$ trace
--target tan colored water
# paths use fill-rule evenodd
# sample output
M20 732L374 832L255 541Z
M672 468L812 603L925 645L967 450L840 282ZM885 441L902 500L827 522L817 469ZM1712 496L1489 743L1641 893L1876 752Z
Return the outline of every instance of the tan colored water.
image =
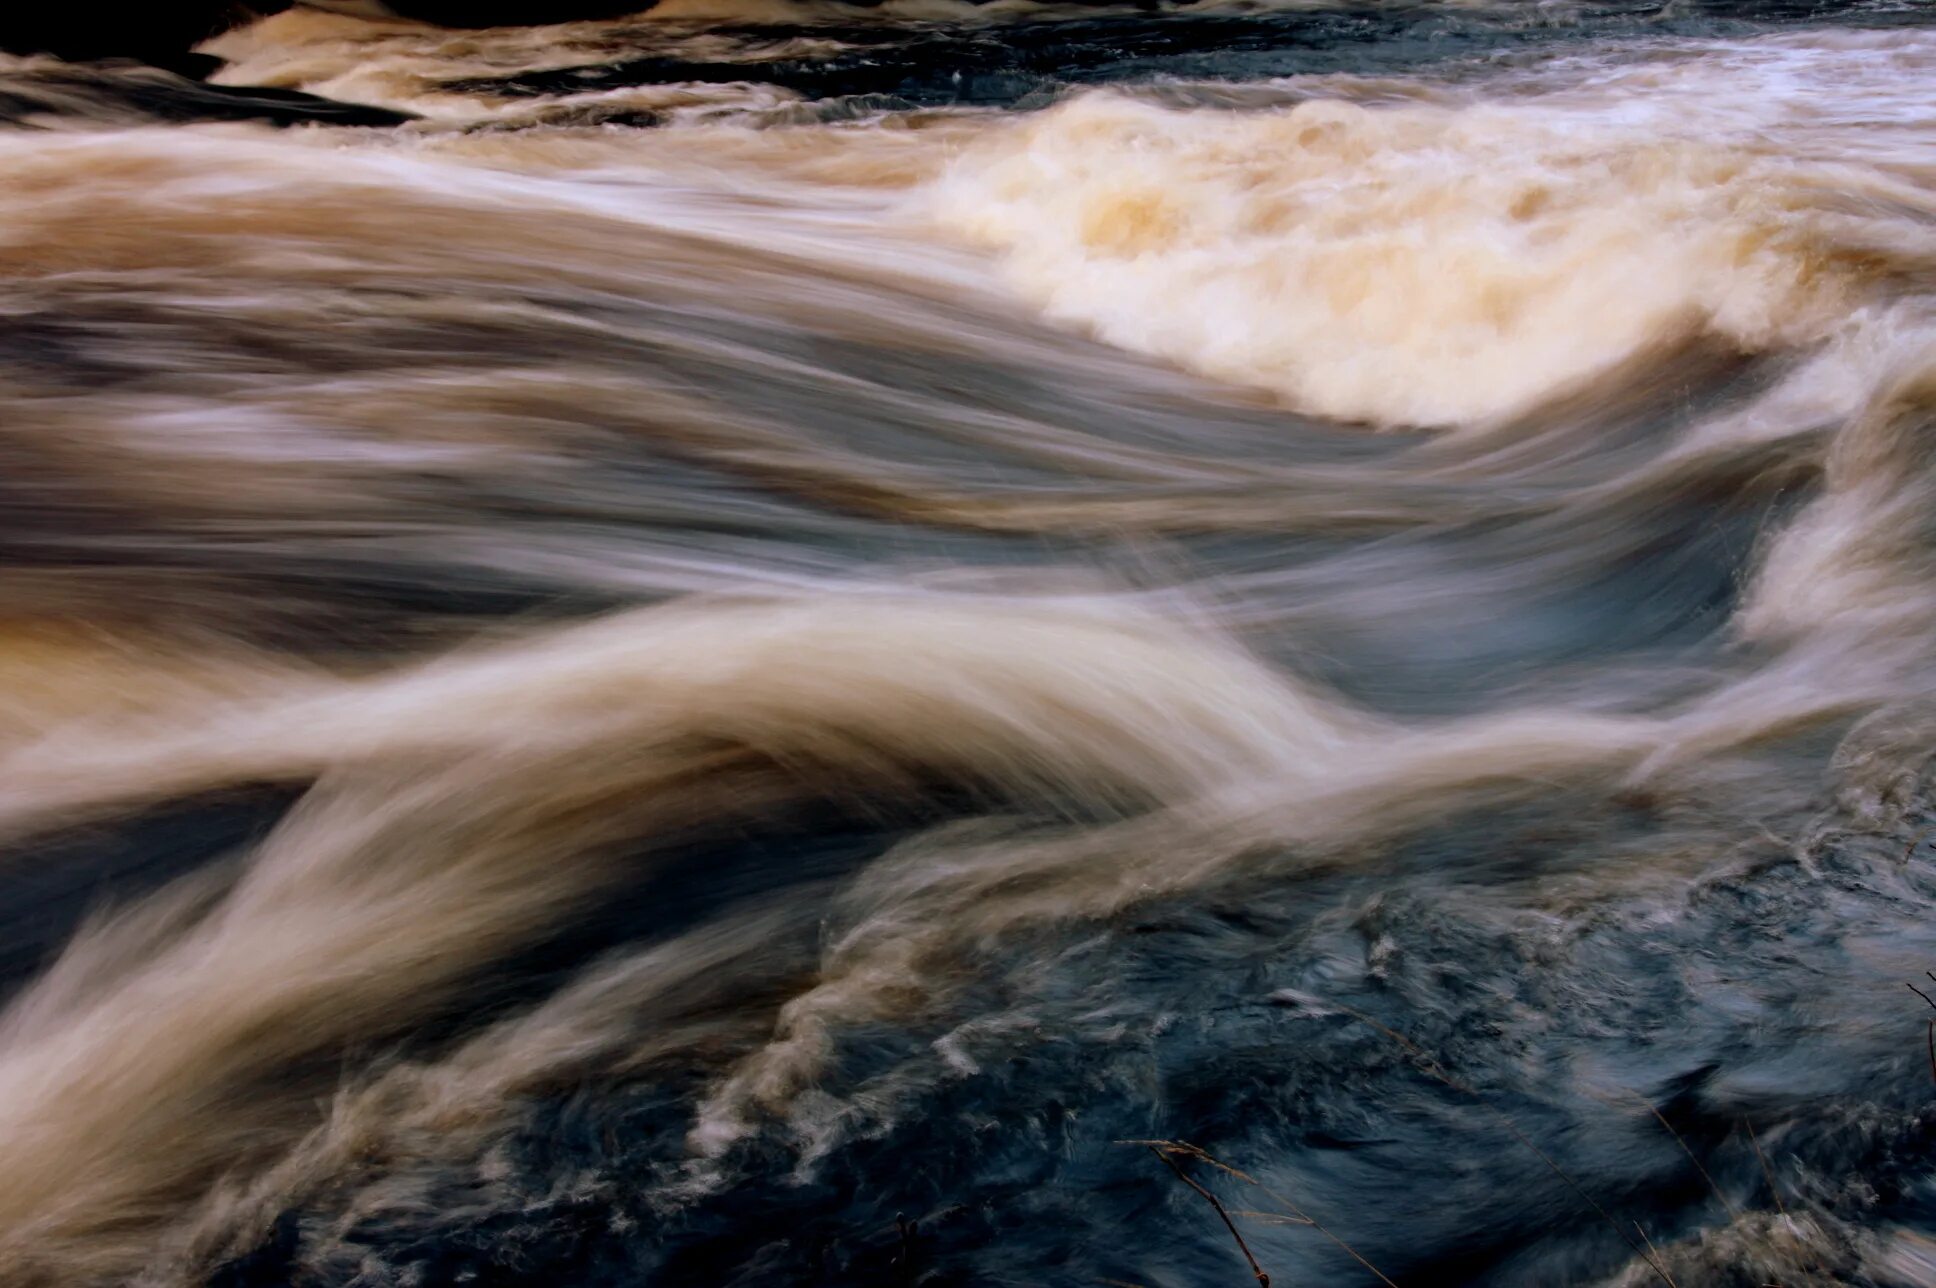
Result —
M0 1017L0 1262L16 1284L197 1283L309 1203L318 1247L368 1221L435 1207L433 1178L502 1149L529 1096L696 1069L661 1210L741 1184L747 1143L774 1138L800 1171L976 1060L922 1050L858 1087L844 1080L843 1043L877 1026L1083 1027L1076 1017L974 1010L978 978L1047 938L1100 936L1142 907L1364 868L1448 822L1586 799L1649 811L1651 850L1593 833L1580 870L1529 898L1542 916L1709 870L1732 837L1840 800L1897 829L1936 663L1929 434L1936 411L1936 122L1926 106L1936 39L1918 28L1673 41L1457 78L1316 75L1264 82L1236 108L1215 88L1086 90L1033 114L950 106L815 122L800 94L768 84L660 84L531 98L446 83L575 66L662 41L680 58L714 57L719 9L674 6L638 23L460 34L298 11L222 39L225 83L279 85L423 113L396 130L271 132L252 126L65 128L0 135L1 450L0 831L26 864L49 840L271 783L302 796L241 850L91 919ZM745 905L615 949L506 1011L480 1005L476 980L697 851L817 828L829 813L882 838L832 889L795 900L783 869ZM659 113L659 130L574 124L620 107ZM838 38L806 25L787 37L791 57ZM821 924L806 960L773 944ZM1712 558L1722 589L1676 579ZM1841 743L1834 774L1798 746ZM964 16L906 7L870 23Z

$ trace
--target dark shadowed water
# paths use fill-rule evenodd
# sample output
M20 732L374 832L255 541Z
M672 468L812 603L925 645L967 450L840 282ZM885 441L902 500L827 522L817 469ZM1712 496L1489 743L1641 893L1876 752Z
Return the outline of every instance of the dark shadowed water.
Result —
M1275 1287L1936 1285L1936 1009L1936 954L1936 23L1922 3L1262 3L1133 8L675 0L632 20L451 33L384 18L296 9L213 41L210 85L132 67L3 62L0 67L0 657L0 1284L43 1286L1231 1285L1256 1282L1211 1193Z

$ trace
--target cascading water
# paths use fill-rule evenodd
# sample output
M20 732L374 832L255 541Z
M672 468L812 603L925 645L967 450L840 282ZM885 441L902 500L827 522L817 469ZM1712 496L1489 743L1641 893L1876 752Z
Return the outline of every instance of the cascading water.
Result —
M1231 4L1133 10L932 1L672 0L637 18L470 32L297 8L220 36L210 85L123 64L1 63L0 277L0 926L0 1283L16 1285L1241 1285L1252 1272L1215 1211L1136 1141L1190 1141L1167 1158L1221 1198L1275 1285L1936 1285L1936 1094L1914 982L1936 957L1936 27L1919 4Z

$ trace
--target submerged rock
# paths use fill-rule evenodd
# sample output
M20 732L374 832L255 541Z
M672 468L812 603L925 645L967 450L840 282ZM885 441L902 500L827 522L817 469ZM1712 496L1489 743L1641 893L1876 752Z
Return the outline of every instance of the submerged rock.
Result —
M211 85L159 67L124 61L77 64L34 58L0 70L0 126L28 126L65 120L119 125L143 122L256 121L283 126L310 123L355 126L388 126L415 119L411 114L381 107L344 103L294 90Z
M201 80L220 66L220 60L194 52L196 45L230 27L292 7L292 0L175 0L117 8L111 15L97 7L31 0L0 16L0 52L28 55L48 54L72 63L126 58ZM651 0L407 0L321 0L310 7L370 17L399 17L452 27L536 24L615 17L651 8Z
M381 126L415 119L409 112L339 102L303 92L273 88L216 86L204 82L222 60L195 51L196 45L230 26L290 7L287 0L253 0L245 6L226 0L181 0L124 11L110 21L84 7L47 4L0 18L0 52L27 56L24 61L0 60L0 125L27 125L56 120L82 120L109 123L144 121L256 120L281 125L304 123Z
M381 4L360 0L330 2L313 6L351 13L381 13L449 27L483 27L503 25L534 25L620 17L652 8L652 0L429 0L394 0Z
M18 54L50 54L69 62L130 59L198 78L218 67L220 61L192 52L196 44L236 23L289 7L289 0L252 0L247 5L230 0L181 0L122 7L109 14L96 7L32 0L0 19L0 50Z

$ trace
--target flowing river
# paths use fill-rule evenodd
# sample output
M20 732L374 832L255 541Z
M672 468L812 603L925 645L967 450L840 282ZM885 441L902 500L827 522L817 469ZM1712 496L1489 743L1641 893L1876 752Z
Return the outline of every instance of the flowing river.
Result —
M1136 7L670 0L634 19L470 31L298 8L217 37L209 87L148 68L0 58L0 318L0 1282L20 1288L1230 1285L1325 1288L1936 1285L1936 1013L1908 990L1936 960L1936 12L1914 1L1207 2ZM292 92L345 106L289 130L196 108Z

